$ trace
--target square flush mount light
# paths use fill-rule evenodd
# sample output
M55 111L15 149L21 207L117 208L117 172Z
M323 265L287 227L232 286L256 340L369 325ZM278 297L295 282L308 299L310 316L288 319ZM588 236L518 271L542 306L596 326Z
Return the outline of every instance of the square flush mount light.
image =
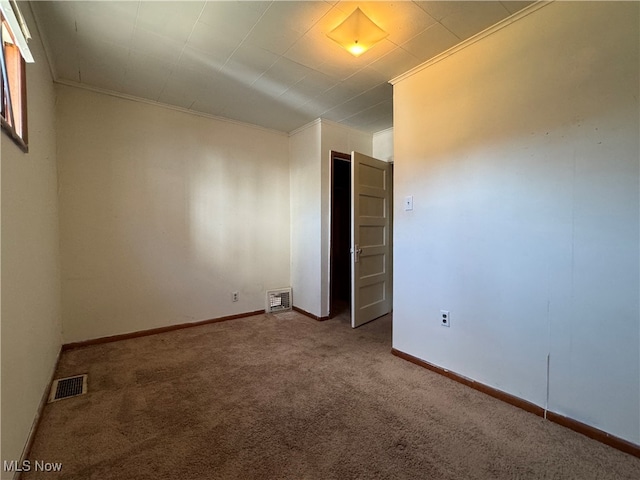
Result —
M389 35L374 23L370 18L365 15L358 6L353 13L334 29L326 35L335 41L352 54L357 57Z

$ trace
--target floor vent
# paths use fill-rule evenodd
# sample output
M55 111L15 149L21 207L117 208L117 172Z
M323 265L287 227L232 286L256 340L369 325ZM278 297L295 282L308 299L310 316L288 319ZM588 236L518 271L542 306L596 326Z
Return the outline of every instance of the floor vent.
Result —
M87 374L64 378L54 380L51 389L48 402L50 403L59 400L85 394L87 391Z
M285 289L271 290L266 292L267 296L266 301L266 313L274 313L282 311L291 310L292 308L291 292L291 288L283 288Z

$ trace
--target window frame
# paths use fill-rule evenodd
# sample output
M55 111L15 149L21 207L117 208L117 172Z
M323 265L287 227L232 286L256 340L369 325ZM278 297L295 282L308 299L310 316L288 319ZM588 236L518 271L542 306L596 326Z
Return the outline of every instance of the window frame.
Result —
M2 50L0 54L0 59L2 70L0 92L1 96L0 101L1 106L0 117L1 128L24 152L28 154L28 129L26 63L21 53L6 17L0 12L0 21L2 26L12 38L14 44L7 44L2 38ZM12 91L11 75L15 75L18 85L18 92ZM19 108L16 112L13 101L18 98ZM12 62L9 63L8 49L11 49ZM16 128L16 124L20 124L20 131Z

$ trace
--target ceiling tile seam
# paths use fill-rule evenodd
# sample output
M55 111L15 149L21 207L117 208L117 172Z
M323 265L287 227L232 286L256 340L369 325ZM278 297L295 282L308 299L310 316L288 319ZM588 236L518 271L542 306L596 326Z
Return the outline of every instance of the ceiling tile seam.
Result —
M371 90L379 86L384 83L389 83L387 82L381 82L366 90L358 93L353 96L348 98L342 102L322 112L323 114L342 105ZM328 88L315 96L311 98L300 106L301 108L307 105L337 86L342 82L338 80L338 83ZM301 81L305 79L303 78Z
M262 78L267 72L271 70L271 69L280 59L285 58L281 55L279 55L279 59L270 66L266 69L265 69L263 73L252 82L249 86L252 86ZM294 61L287 58L286 59L286 60L299 66L305 68L309 68L299 63ZM290 87L287 87L283 93L279 95L278 96L278 97L285 93ZM306 78L306 76L302 78Z
M440 24L445 30L446 30L450 33L460 41L463 41L463 38L462 38L450 29L444 24L440 21L436 23ZM443 20L448 17L443 17L442 21Z
M284 57L284 54L278 56L280 57L271 65L257 78L249 85L252 86L257 82L282 58L303 68L311 70L317 73L323 73L315 69L309 67L287 57ZM283 95L291 88L295 85L309 76L309 73L301 79L290 86L281 94L277 96L279 97Z
M333 87L331 87L323 92L308 100L302 104L297 107L296 108L302 111L302 109L303 111L305 106L311 106L311 108L315 110L315 109L318 105L315 101L321 96ZM334 108L336 107L331 107Z
M75 44L75 50L76 64L78 72L78 80L82 83L81 67L80 63L80 59L78 45L78 37L77 18L77 14L75 9L75 5L71 5L74 13L74 33L76 41Z
M383 100L362 110L347 117L341 119L338 121L342 122L346 121L350 119L375 108L383 104L384 103L389 103L389 102L388 98L387 100Z
M378 69L373 65L378 61L380 61L389 55L392 59L395 55L396 51L391 51L378 59L374 62L368 65L368 68L375 70L384 76L385 74L382 69ZM396 45L396 48L402 50L406 54L413 58L416 62L420 63L420 58L411 53L401 46ZM391 79L385 76L385 77L387 82Z
M299 66L305 69L311 70L312 72L323 75L335 80L336 84L343 82L339 79L314 68L309 67L287 57L284 57L284 53L281 57L286 59L286 60ZM307 74L302 78L289 87L281 94L278 97L283 95L290 89L294 86L302 81L312 74ZM323 93L334 87L330 87L330 88L322 92ZM252 83L254 83L259 79L257 79Z
M54 82L58 84L89 91L104 95L167 109L177 111L188 115L192 115L251 128L287 136L288 132L255 124L217 115L213 115L195 110L191 110L178 106L152 100L134 95L127 94L104 88L91 86L87 84L82 84L71 80L61 79Z
M444 28L453 35L459 40L461 40L459 37L452 32L439 22L435 20L435 22L408 39L403 43L400 46L402 47L426 32L437 26L440 26Z
M341 118L338 122L340 122L348 120L352 118L376 107L384 103L388 103L389 102L388 98L377 103L359 111L353 114L346 117Z
M330 13L336 8L338 4L332 5L329 2L325 1L331 7L300 36L301 39L308 33ZM287 57L286 58L287 60L300 66L329 77L336 80L336 85L341 82L341 80L314 68L309 67ZM310 75L305 75L305 76L292 85L279 95L278 98L279 98ZM313 97L311 98L302 105L305 105L320 96L329 91L334 87L330 87ZM279 56L283 57L298 43L299 39ZM257 82L262 75L253 82Z
M518 11L514 12L510 12L512 11L505 5L505 1L500 1L499 3L508 11L509 15L513 15L512 14L517 12Z
M425 28L423 28L417 33L402 43L398 43L388 38L386 40L394 45L398 48L402 48L405 52L411 54L411 53L401 47L416 37L422 34L440 22L432 18L427 12L427 14L434 22L433 24L429 25ZM392 53L391 51L380 58L382 58ZM368 66L375 62L374 60L370 63L366 65Z
M394 53L392 49L391 51L382 56L371 61L355 72L344 79L342 82L346 81L360 73L367 68L371 68L379 72L373 65L373 64L389 55L391 55ZM389 41L391 43L397 47L395 48L400 48L406 53L414 57L419 61L419 59L396 43ZM424 29L421 33L427 30L428 29ZM388 82L388 80L385 81Z
M324 75L330 78L335 80L335 84L321 91L315 95L308 98L305 102L300 105L301 108L333 88L341 82L337 79L328 75L324 74L324 73L314 69L309 69L315 72ZM285 90L282 94L281 94L276 98L279 98L285 95L297 85L302 82L312 74L308 74Z
M73 56L75 60L75 66L77 70L78 74L78 79L81 83L80 60L79 51L78 47L79 41L78 42L77 21L77 15L75 7L75 4L71 3L71 8L73 12L74 30L74 49Z
M357 97L366 91L367 92L373 87L369 88L369 85L378 81L381 82L386 79L387 75L379 76L374 72L370 72L361 64L357 66L352 64L351 62L347 63L340 62L335 64L327 73L323 72L322 66L317 66L314 68L307 67L295 61L287 59L283 59L294 71L298 70L295 65L299 65L305 69L301 72L304 76L301 84L295 83L296 87L288 89L289 93L295 94L294 89L304 86L304 90L311 95L297 95L300 102L301 100L307 108L311 105L318 105L322 110L322 104L328 105L327 95L334 86L327 87L328 84L333 83L335 78L335 84L341 88L350 87L349 91L342 93L341 97L349 97L343 101L339 100L338 106L346 104L351 100ZM81 20L78 26L77 42L72 44L69 53L73 54L76 48L79 57L80 67L84 83L92 81L92 76L93 70L88 70L94 66L92 61L87 62L87 60L96 57L87 56L85 52L90 52L91 50L84 47L84 40L85 30L83 27L83 16L80 7L76 7L77 15L77 20ZM318 29L318 21L313 21L314 26L310 27L313 33L314 34L310 37L308 33L304 39L299 38L300 33L294 34L293 37L299 39L297 44L294 43L293 50L297 54L302 46L303 40L310 40L312 39L318 42L322 42L322 32L327 29L329 24L327 21L326 15L337 11L328 2L324 2L324 6L320 10L316 9L316 14L320 12L321 24L326 28ZM171 93L172 91L173 80L178 76L180 71L179 66L175 66L173 61L167 65L165 65L164 72L162 72L161 80L164 81L164 85L157 85L162 87L162 90L158 99L162 98L163 92ZM274 57L282 59L282 55L276 55L273 57L269 54L268 61L261 60L262 68L254 71L255 76L260 75L257 80L251 80L251 86L259 79L269 78L269 73L263 76L262 72L266 71L270 72L274 72L279 63L277 59L274 68L272 63L270 68L269 65ZM140 29L144 18L145 4L138 1L135 6L131 7L128 17L138 21L137 28ZM413 54L409 51L409 45L403 47L404 43L399 44L394 41L389 41L388 47L391 48L399 53L401 51L396 49L399 48L408 54L402 63L409 64L407 60L412 58ZM417 35L419 35L432 28L443 28L442 33L447 32L453 36L449 40L460 38L454 34L440 22L434 22L433 24L425 28L421 26ZM122 49L121 58L126 59L128 54L132 59L136 59L136 48L130 48L134 45L128 45L129 49ZM250 65L244 61L245 59L244 51L249 42L245 35L244 43L245 49L241 48L235 53L235 57L240 57L240 64ZM283 85L279 88L272 90L275 94L274 99L278 96L278 90L281 88L286 88L286 84L296 77L279 76L286 80ZM252 49L251 54L246 56L247 60L254 56L259 60L259 53L261 50L259 48L253 49L254 43L251 44ZM129 84L131 79L132 72L136 72L135 64L131 63L125 66L128 66ZM194 20L201 26L202 19L205 17L208 10L205 11L199 22L192 16L186 24L190 23L194 24ZM183 59L188 56L189 48L185 49L183 43L183 48L175 53L180 53ZM388 60L383 63L392 63L392 54L387 52L382 58ZM228 61L226 69L228 69L235 64L236 59L232 58ZM63 71L65 63L58 63L58 70L60 70L61 74L67 76ZM347 78L350 79L356 80L360 79L362 81L353 82L349 85L343 84ZM369 60L368 57L365 61L367 62L366 66L370 66L380 59ZM72 16L73 12L69 8L67 16L67 19L72 20ZM67 34L73 34L73 26L69 25L71 28L67 29ZM368 73L372 73L374 82L370 82L368 78ZM361 105L365 105L364 98L359 101L353 102ZM123 69L118 70L118 76L121 80L123 73ZM305 46L313 46L312 41L305 41ZM307 63L308 63L303 55L298 60ZM255 26L256 20L254 20L248 25L244 24L250 28L252 24ZM370 94L369 97L374 100L380 100L375 96ZM356 73L351 73L353 68L360 68ZM194 33L192 28L191 30L193 33L192 39L198 32L197 28ZM239 41L243 38L236 37L235 43ZM356 85L360 85L360 88L353 88L354 83ZM64 60L74 60L71 56ZM137 14L139 10L140 19L137 19ZM384 92L383 88L379 88L380 93ZM128 38L132 35L131 31L129 30ZM340 78L346 74L350 76L344 78ZM109 82L113 86L118 85L113 82ZM286 128L279 128L279 130L286 131ZM193 105L193 101L191 106L187 102L185 106L189 105L191 108ZM329 66L330 61L323 65ZM358 74L361 74L356 78L352 78ZM170 73L174 76L167 77ZM415 35L411 35L411 39L415 37ZM404 40L394 39L396 40L404 42ZM383 70L381 64L379 70ZM72 35L71 40L75 39ZM430 18L425 15L424 18ZM253 16L251 17L254 19L257 17ZM449 16L445 18L454 18ZM504 12L508 11L503 8ZM261 12L257 12L259 17L260 13ZM269 11L273 13L273 9ZM326 12L322 12L323 8ZM125 36L122 40L126 40ZM108 45L104 45L105 49ZM261 21L264 22L264 17ZM337 89L332 90L337 92ZM276 3L272 9L277 5ZM198 10L197 11L202 12L202 10ZM255 44L259 47L261 45ZM377 107L381 110L383 108ZM341 112L345 110L342 108ZM255 29L253 31L255 35ZM341 74L338 72L344 72ZM150 98L156 98L155 96ZM451 28L456 28L455 26ZM309 29L304 30L309 31ZM327 75L326 77L322 75Z
M328 77L336 80L336 85L342 83L360 72L380 59L373 60L359 69L351 75L350 75L343 80L341 80L318 70L299 63L287 57L287 60L309 69L315 72L319 73L323 75L327 75ZM339 2L333 5L325 1L332 7L305 31L301 38L305 35L310 31L328 15L331 11L335 9L344 11L338 8ZM330 90L333 86L324 90L317 95L313 97L308 99L302 106L306 105L325 93ZM299 83L310 75L306 75L306 76L288 88L281 94L278 97L278 98L285 94ZM295 45L295 43L287 49L281 56L284 57L289 50ZM356 96L350 98L343 103L347 101L358 96L362 93L364 93L369 90L365 91L355 95ZM413 56L411 53L404 49L401 49L406 53ZM392 43L398 48L402 48L394 42L389 42ZM262 75L251 84L252 85L262 77ZM343 104L340 104L333 108Z
M76 13L75 8L75 2L69 1L67 2L74 13L74 22L75 30L73 38L74 38L74 50L75 66L77 67L78 77L78 81L82 83L80 55L78 47L79 41L78 37ZM133 29L128 43L129 47L126 47L117 43L105 40L100 41L108 45L121 46L127 49L127 63L128 65L132 50L131 46L131 42L136 28L140 5L140 0L137 2L136 17ZM46 48L52 51L49 44L46 36L41 35L42 42L45 47L45 55L47 55ZM50 62L52 72L55 71L54 81L58 81L60 78L53 62ZM40 23L36 17L35 11L32 8L33 17L36 24ZM126 64L123 73L123 81L128 72L127 72ZM121 87L123 82L119 82ZM53 55L49 53L52 59ZM40 33L43 30L39 29Z
M277 96L276 99L279 99L287 94L296 93L294 88L312 74L308 74L293 84L286 88L286 90ZM305 97L306 101L299 104L300 108L305 105L306 105L312 101L320 95L321 95L331 88L330 88L319 93L314 96L310 97ZM292 62L302 66L311 70L318 73L323 73L314 69L310 69L310 68L293 61Z
M349 98L337 105L328 109L321 113L321 115L322 115L343 105L358 97L359 97L374 89L379 87L381 85L390 83L390 81L385 81L380 83L379 83L368 89L358 93L352 97Z
M286 53L300 40L298 39L294 44L289 47L286 51L279 55L281 58L285 58L287 60L300 66L311 70L318 73L325 74L314 68L309 67L287 57L285 57ZM323 15L302 34L301 38L305 36L312 29L326 16L334 9L336 8L337 2L335 5L331 5L327 0L323 3L326 3L332 7ZM259 80L271 67L277 63L277 59L269 68L265 70L265 72L257 78L251 83L251 86ZM287 88L283 93L278 96L278 98L283 95L292 88L295 84ZM296 84L303 80L310 75L307 75L300 80ZM328 89L321 93L325 93ZM310 102L313 99L309 99ZM338 79L335 80L339 81Z
M451 14L444 16L439 22L442 26L444 28L447 30L457 38L461 41L465 41L465 38L462 38L451 30L452 29L447 28L445 24L441 22L450 17L451 17ZM507 16L502 19L508 18L512 15L513 15L509 10L509 9L505 7L501 1L497 1L504 10ZM466 38L471 38L476 35L475 34L470 37ZM486 28L489 28L493 26L493 24L488 27ZM482 29L480 32L484 31L486 29Z
M165 90L169 80L173 74L179 63L183 55L189 41L195 30L196 26L198 22L202 16L208 2L204 2L202 7L195 21L192 26L189 34L184 42L183 46L179 55L169 74L165 80L161 89L156 99L159 102L160 99ZM191 106L192 106L195 101L194 99Z
M430 28L432 28L435 24L439 24L444 28L450 33L455 36L458 40L462 41L463 39L461 38L456 34L444 25L441 21L448 17L446 16L438 20L435 18L427 11L414 1L411 2L413 3L426 13L429 17L433 19L435 23L426 28L420 32L415 36L410 38L406 43L417 36Z
M320 116L328 115L329 114L334 110L336 110L348 103L350 101L346 101L320 113ZM359 114L363 111L361 110L353 114L350 114L349 117L339 117L339 119L335 122L340 122L345 120L355 115ZM388 100L384 100L379 103L387 102L386 101Z
M301 38L302 38L318 24L324 18L334 9L335 9L337 4L334 5L328 4L331 5L329 9L304 32L300 37ZM295 43L288 48L281 56L285 56L288 51L300 40L298 39ZM329 2L324 2L327 3Z
M427 15L435 21L433 22L439 23L438 19L437 19L434 17L426 10L419 4L413 0L412 1L412 3L422 10Z
M340 128L349 130L354 133L358 134L373 135L373 133L367 132L359 129L355 127L343 124L321 117L317 120L322 124L326 124Z
M288 132L288 136L291 137L309 128L318 125L324 120L320 117L317 118L307 123Z
M126 77L127 79L128 67L131 62L131 56L133 49L133 40L138 24L139 16L140 12L141 0L139 0L137 4L134 25L129 42L129 46L128 50L127 61L125 65L124 72L122 78L122 87L124 90L124 84Z
M390 43L393 44L396 48L400 48L406 53L419 60L419 59L410 52L403 48L402 46L412 39L421 34L425 31L432 27L439 22L435 19L429 14L420 7L425 13L428 16L435 22L428 27L422 30L418 33L406 41L402 44L399 44L389 39L385 39ZM387 53L381 57L374 59L369 62L352 74L347 77L341 81L345 81L363 71L365 68L370 67L376 69L372 65L383 58L394 53L392 49L391 51ZM459 37L451 32L457 39ZM444 25L442 25L445 29Z
M374 136L378 135L382 135L388 132L393 132L394 127L390 127L388 128L374 133Z
M219 70L222 70L227 64L240 47L242 47L247 39L269 10L273 5L275 0L272 0L268 7L263 11L261 15L243 38L222 65ZM268 70L279 60L275 60L267 69ZM254 84L257 79L249 85L250 87ZM259 78L263 75L259 75L261 76L257 78Z
M446 50L406 72L395 77L388 82L392 85L396 85L399 82L414 75L418 72L425 69L466 48L514 23L536 11L544 7L553 3L553 1L545 1L539 0L529 5L481 31Z
M53 81L56 81L58 78L57 70L53 61L53 56L49 42L46 35L43 35L43 31L40 27L40 23L41 23L38 19L39 15L36 10L33 9L31 2L29 2L28 6L31 11L31 15L34 21L35 29L40 40L42 44L45 56L49 69L51 76Z

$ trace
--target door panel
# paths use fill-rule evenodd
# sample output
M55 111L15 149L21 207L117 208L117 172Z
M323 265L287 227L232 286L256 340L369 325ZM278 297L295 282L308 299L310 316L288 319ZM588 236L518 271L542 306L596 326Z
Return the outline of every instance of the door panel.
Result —
M353 329L390 312L391 306L390 245L390 216L391 186L389 164L353 151L351 162L352 173L351 178L352 238L352 295L351 322Z

